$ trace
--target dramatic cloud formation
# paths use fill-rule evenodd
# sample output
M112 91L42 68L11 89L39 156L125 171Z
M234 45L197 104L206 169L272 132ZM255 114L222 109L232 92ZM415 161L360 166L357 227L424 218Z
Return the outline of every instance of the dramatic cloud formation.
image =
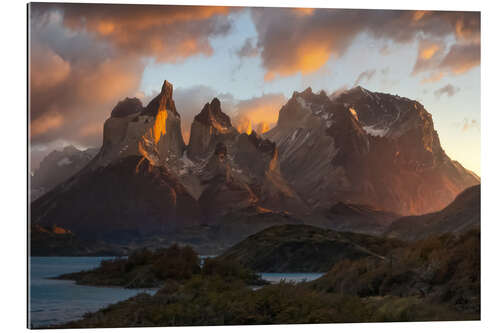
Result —
M227 33L230 27L229 21L224 19L231 8L225 7L142 5L132 5L98 4L94 5L86 4L64 4L62 8L64 15L64 25L72 30L80 31L85 30L102 40L106 41L122 52L153 57L159 62L175 62L196 54L210 55L213 51L209 42L208 37Z
M446 84L448 85L444 86L441 88L434 91L434 95L438 98L445 94L449 97L451 97L453 96L460 91L460 87L456 87L450 84Z
M448 12L282 8L254 8L179 6L34 3L30 5L30 78L30 133L32 157L38 157L64 145L73 144L81 148L101 146L103 124L116 103L126 97L137 96L146 104L156 94L139 92L160 77L174 81L174 98L182 118L183 137L188 140L192 118L215 96L221 100L223 111L230 115L234 126L244 133L252 129L260 133L267 131L277 121L279 109L285 102L284 94L263 92L290 92L298 82L327 89L353 81L357 84L371 83L391 87L400 82L402 74L396 70L369 65L371 69L347 62L346 69L331 87L327 81L318 83L314 78L329 60L342 57L354 42L377 41L381 53L391 58L402 47L412 47L418 43L418 54L411 74L423 83L436 82L447 76L463 74L480 65L480 14L473 12ZM224 76L221 81L217 75L227 75L225 69L237 66L244 81L232 86ZM454 95L459 89L450 85L435 91L435 97ZM306 78L291 77L299 73L312 74ZM256 33L248 27L248 16L252 20ZM267 85L266 80L289 77ZM167 62L176 66L160 66ZM326 72L325 77L338 71Z
M355 82L354 85L355 86L359 85L362 82L369 82L375 74L377 70L373 69L371 70L367 70L360 73Z
M31 142L33 146L53 146L53 142L61 141L88 146L100 146L103 123L116 103L125 97L136 95L147 59L152 59L158 62L177 62L194 55L211 55L213 51L209 42L210 37L228 34L230 23L226 15L231 9L224 7L117 5L71 4L51 4L35 3L30 6L30 90Z
M382 10L374 12L367 10L324 9L309 11L305 14L295 9L279 8L254 8L251 13L258 33L258 41L257 46L261 49L262 63L266 71L265 80L271 80L279 76L283 77L293 75L297 73L308 74L316 71L320 68L332 57L337 58L343 55L349 47L356 36L364 32L374 38L400 43L409 43L423 36L433 39L451 35L460 41L479 41L479 13L469 12L438 12ZM439 49L439 45L432 48L421 49L422 60L431 59ZM423 65L417 64L417 69Z

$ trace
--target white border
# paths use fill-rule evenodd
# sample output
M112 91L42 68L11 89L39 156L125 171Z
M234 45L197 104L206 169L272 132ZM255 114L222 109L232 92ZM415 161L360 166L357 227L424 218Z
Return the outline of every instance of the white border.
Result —
M474 10L482 11L481 117L482 140L481 144L482 156L481 163L482 187L482 320L477 322L402 323L384 324L343 324L262 326L167 328L171 332L232 332L236 329L241 332L267 331L280 332L301 332L308 330L318 332L341 331L358 332L411 332L452 330L458 332L492 330L499 331L499 287L497 281L500 275L497 257L499 252L500 222L496 217L500 187L498 174L500 163L499 152L500 104L498 63L500 59L499 48L499 4L493 1L434 1L422 0L409 2L382 0L377 1L347 0L328 1L324 0L269 1L257 0L220 0L204 1L200 0L178 1L117 1L107 0L111 3L189 4L254 6L323 7L350 8L393 9ZM2 177L1 206L2 217L1 262L1 282L2 290L0 327L7 332L26 330L26 181L27 177L26 158L26 7L24 2L2 2L1 34L3 75L0 80L2 96L2 110L0 124L1 152L0 173ZM126 329L130 331L160 331L166 328L152 329ZM89 332L82 330L73 330L73 332ZM106 329L94 332L110 332Z

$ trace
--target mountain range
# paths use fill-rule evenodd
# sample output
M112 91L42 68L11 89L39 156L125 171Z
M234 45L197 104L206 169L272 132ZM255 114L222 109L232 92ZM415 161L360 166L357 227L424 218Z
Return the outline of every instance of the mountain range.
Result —
M333 229L380 234L385 226L400 216L433 212L444 208L463 190L480 182L476 175L448 157L441 146L430 115L419 102L393 95L370 92L360 86L330 97L323 91L315 95L310 88L295 93L281 109L276 126L262 135L239 133L217 98L205 104L192 122L189 142L186 146L181 134L181 112L177 111L173 97L173 85L165 81L159 94L145 107L138 98L126 98L117 104L104 124L103 143L98 153L80 170L31 203L31 222L44 226L58 225L86 238L122 241L162 234L167 235L198 226L217 227L221 225L236 231L243 219L254 224L253 232L284 220L311 223L318 219ZM345 224L354 211L358 216L358 222ZM258 223L264 216L267 223Z
M55 150L50 153L41 161L39 166L32 174L30 178L31 184L31 200L35 199L52 189L59 184L65 181L85 167L94 157L98 153L99 149L95 148L89 148L84 150L80 150L72 145L68 145L61 150Z

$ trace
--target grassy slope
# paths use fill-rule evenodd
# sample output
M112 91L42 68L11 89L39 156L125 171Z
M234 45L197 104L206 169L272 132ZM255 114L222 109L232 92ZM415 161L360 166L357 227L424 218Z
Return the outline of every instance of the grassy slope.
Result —
M226 251L220 257L224 259L234 260L256 271L265 272L324 272L328 270L337 262L344 259L357 259L365 257L372 257L381 258L393 248L403 246L403 242L395 240L387 240L377 237L346 232L337 232L306 225L281 225L266 229L249 237Z

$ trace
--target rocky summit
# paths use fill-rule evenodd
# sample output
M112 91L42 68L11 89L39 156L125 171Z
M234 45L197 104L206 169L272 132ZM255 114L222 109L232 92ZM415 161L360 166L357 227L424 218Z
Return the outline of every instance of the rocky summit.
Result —
M427 213L441 209L453 200L455 196L466 188L479 183L479 178L448 157L440 145L439 137L434 128L432 117L419 102L388 94L370 92L360 86L329 98L324 92L315 95L310 88L300 93L296 92L280 111L277 126L264 135L277 144L283 176L312 209L329 207L338 201L367 205L402 215Z
M209 226L211 232L222 233L214 229L223 226L232 242L240 240L234 234L246 235L284 220L299 224L314 224L336 230L380 235L392 221L400 216L436 211L446 206L465 188L479 183L479 178L448 157L441 146L430 115L420 103L402 97L373 92L357 87L331 97L323 91L316 94L310 88L294 94L280 110L277 125L263 135L238 132L216 97L202 106L192 122L189 143L185 145L181 133L181 111L177 110L173 97L173 85L165 81L159 94L146 107L138 98L127 98L117 103L104 125L103 144L96 156L80 171L31 204L31 222L44 226L58 225L86 237L130 241L139 237L167 234L195 226Z
M164 81L160 94L153 99L146 107L142 107L142 103L137 98L128 98L118 103L104 124L103 145L97 157L91 166L93 168L106 165L119 158L127 156L141 156L147 159L151 164L162 165L170 158L180 157L184 151L185 145L182 137L180 123L180 116L176 109L172 96L173 87L168 81Z

